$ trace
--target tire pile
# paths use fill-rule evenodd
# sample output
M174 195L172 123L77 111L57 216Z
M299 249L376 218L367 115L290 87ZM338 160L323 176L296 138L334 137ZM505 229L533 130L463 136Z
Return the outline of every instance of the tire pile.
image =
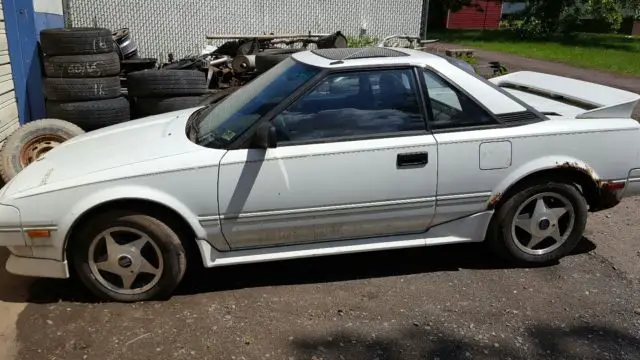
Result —
M116 50L111 31L103 28L57 28L41 30L41 45L44 55L44 68L46 77L44 81L44 91L48 116L65 120L77 125L85 131L89 131L130 120L130 105L126 98L121 95L120 72L120 58Z
M207 83L206 74L198 70L144 70L127 74L128 93L133 105L133 118L139 118L198 106L205 100L204 96L207 92Z

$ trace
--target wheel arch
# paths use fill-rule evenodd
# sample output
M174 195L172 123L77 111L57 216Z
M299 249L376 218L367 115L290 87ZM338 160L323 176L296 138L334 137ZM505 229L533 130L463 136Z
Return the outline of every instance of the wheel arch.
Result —
M106 193L97 193L79 204L71 213L78 215L68 222L68 229L64 231L63 256L67 258L68 245L75 233L83 223L97 213L112 210L136 210L148 215L156 216L176 231L182 232L178 235L190 237L192 241L182 242L191 250L197 248L195 239L200 238L206 238L205 231L197 220L197 216L190 211L187 207L176 199L166 194L146 189L128 189L123 192L124 188Z
M493 210L498 208L512 196L520 190L523 185L535 180L540 179L556 178L565 179L579 186L582 193L590 207L595 207L598 203L600 195L600 188L602 183L594 169L584 162L580 160L569 158L554 157L538 159L524 165L504 179L493 191L487 205L488 210Z

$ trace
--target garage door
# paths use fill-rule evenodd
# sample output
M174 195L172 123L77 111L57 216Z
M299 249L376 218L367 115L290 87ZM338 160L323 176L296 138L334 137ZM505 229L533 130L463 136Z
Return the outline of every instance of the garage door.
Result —
M18 110L16 101L9 57L8 46L2 3L0 1L0 143L4 142L5 138L19 126L18 114Z

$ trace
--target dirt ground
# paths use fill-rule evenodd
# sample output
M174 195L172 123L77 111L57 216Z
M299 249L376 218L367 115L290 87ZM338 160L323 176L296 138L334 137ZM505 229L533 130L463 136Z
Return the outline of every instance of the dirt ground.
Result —
M585 238L575 252L554 266L535 268L513 268L498 261L479 244L436 247L250 265L207 270L182 285L177 295L168 301L132 304L98 303L73 281L22 278L0 273L0 359L66 359L137 359L348 359L640 359L640 247L639 198L631 198L612 210L591 215Z

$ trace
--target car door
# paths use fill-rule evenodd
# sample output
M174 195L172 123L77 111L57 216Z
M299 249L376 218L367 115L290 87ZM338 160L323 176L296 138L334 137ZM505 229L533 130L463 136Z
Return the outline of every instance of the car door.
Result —
M278 147L267 149L240 149L228 151L219 165L219 211L223 233L231 248L248 248L361 238L424 232L430 224L435 210L438 159L435 139L426 129L425 112L420 100L415 68L398 68L331 73L271 120L278 134Z
M426 96L430 127L438 144L439 167L438 176L437 209L433 224L446 222L486 210L493 189L510 171L512 160L512 143L509 128L502 125L498 120L471 97L451 82L429 69L423 69L421 73L422 85Z

